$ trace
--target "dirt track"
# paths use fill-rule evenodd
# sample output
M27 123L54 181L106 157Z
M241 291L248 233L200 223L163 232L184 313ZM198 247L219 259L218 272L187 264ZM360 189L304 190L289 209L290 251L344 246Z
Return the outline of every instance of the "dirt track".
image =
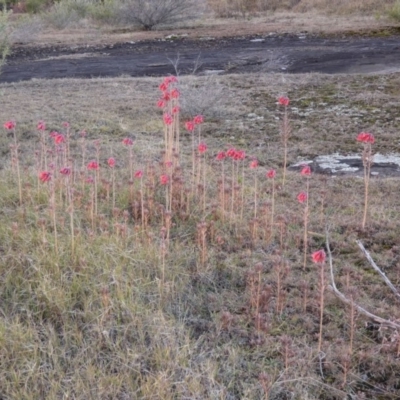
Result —
M178 69L180 74L192 73L194 68L199 74L221 73L276 72L299 73L316 72L332 74L339 73L368 73L400 71L400 35L382 38L355 37L329 38L314 36L285 34L262 36L191 40L183 38L121 43L106 46L58 47L15 47L0 77L0 82L14 82L31 79L111 77L124 75L133 76L160 76L175 73L173 64L179 56Z

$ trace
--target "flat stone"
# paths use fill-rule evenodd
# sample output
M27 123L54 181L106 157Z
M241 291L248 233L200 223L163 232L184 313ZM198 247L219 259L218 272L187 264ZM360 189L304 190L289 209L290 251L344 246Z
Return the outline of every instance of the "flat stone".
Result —
M362 176L364 172L363 162L360 154L346 155L337 154L323 155L319 156L312 160L304 160L290 166L289 168L293 170L300 170L305 165L309 165L314 173L333 175L347 175ZM373 163L371 167L371 176L382 177L400 177L400 154L393 154L383 155L378 153L373 156Z

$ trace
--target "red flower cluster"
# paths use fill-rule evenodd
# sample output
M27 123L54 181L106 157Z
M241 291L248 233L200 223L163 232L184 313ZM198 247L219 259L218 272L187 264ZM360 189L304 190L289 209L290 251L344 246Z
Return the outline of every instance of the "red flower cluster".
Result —
M249 166L251 170L252 169L256 169L258 166L259 165L258 160L255 159L251 161Z
M165 174L164 174L160 176L160 184L163 185L167 185L169 182L169 176Z
M304 192L302 192L298 194L297 199L300 203L303 203L307 201L307 194Z
M63 134L57 133L56 134L53 138L54 139L54 143L57 145L61 144L65 142L65 136Z
M110 157L107 161L108 165L110 168L114 168L116 163L116 161L114 157Z
M198 146L198 150L200 154L202 154L206 152L207 150L207 146L206 144L202 142L202 144L201 142Z
M180 93L178 89L175 88L171 90L170 94L171 98L176 99L178 99L180 95Z
M39 121L37 125L37 129L42 131L46 130L46 125L44 121Z
M160 108L164 108L166 106L166 102L162 99L159 99L157 102L157 107Z
M273 169L269 170L266 174L266 177L272 179L276 176L276 171Z
M51 173L48 171L41 171L39 174L39 180L44 183L50 181L51 179Z
M143 171L141 170L139 170L135 172L134 177L139 179L142 178L143 174Z
M3 125L4 128L8 130L11 130L15 128L16 126L16 122L11 120L6 122Z
M97 161L93 160L91 161L87 164L87 169L90 170L98 170L99 168L99 163L98 165Z
M159 89L164 92L166 91L171 83L177 83L178 81L176 77L174 76L167 76L169 77L165 77L163 81L159 86Z
M279 104L284 106L287 107L289 105L290 101L288 97L287 97L282 96L278 98L278 100Z
M188 131L192 132L195 128L195 123L192 121L189 121L185 122L185 127Z
M132 139L128 137L127 137L123 139L122 142L125 146L132 146L134 143Z
M246 155L245 156L245 152L242 150L238 150L234 148L231 148L227 150L226 155L230 158L236 161L244 160Z
M177 78L174 76L170 76L165 78L164 78L163 82L159 85L159 88L162 93L162 95L160 99L159 99L157 103L157 107L161 108L165 108L166 106L166 102L170 101L172 97L174 99L179 99L180 93L178 89L174 88L170 91L168 91L170 85L178 82Z
M357 137L357 141L365 143L369 143L372 144L375 142L375 138L374 138L373 134L365 132L360 132Z
M65 176L69 176L71 173L71 168L69 167L65 167L63 168L59 171L60 173L61 174Z
M301 175L306 176L310 176L311 174L311 170L310 166L306 165L304 166L303 166L301 171Z
M192 120L185 122L185 126L188 131L192 131L194 130L196 125L199 125L203 123L204 122L204 118L202 115L198 115L194 117L193 120Z
M216 157L217 160L220 161L224 160L226 157L226 153L223 151L222 151L218 153Z
M173 118L169 113L165 113L163 116L163 120L166 125L171 125L173 122Z
M203 123L204 121L204 117L202 115L198 115L194 117L193 120L194 124L198 125Z
M318 264L322 264L324 263L326 259L326 255L324 251L324 250L321 249L313 253L312 254L311 256L314 263Z

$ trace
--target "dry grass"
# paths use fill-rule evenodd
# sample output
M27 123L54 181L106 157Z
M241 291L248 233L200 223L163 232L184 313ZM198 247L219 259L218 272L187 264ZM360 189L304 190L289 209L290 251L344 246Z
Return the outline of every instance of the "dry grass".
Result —
M376 145L377 151L383 153L400 151L395 138L400 125L399 115L400 105L398 100L399 74L331 76L315 74L293 75L249 75L221 76L213 78L211 84L218 88L218 93L224 93L209 111L203 107L203 100L196 112L203 111L209 122L206 128L217 147L228 142L236 146L249 146L260 160L271 159L273 165L279 160L279 134L276 129L276 98L284 93L292 98L292 117L294 128L289 162L297 162L299 158L338 151L344 153L355 152L358 148L353 136L361 130L374 131L380 138ZM36 80L29 82L2 85L1 93L4 100L0 114L1 120L14 119L18 121L22 135L30 133L32 121L46 118L51 129L56 129L62 121L68 120L76 130L86 129L93 137L106 134L107 140L118 139L130 133L144 140L158 135L161 124L155 105L157 98L157 78L136 79L130 78L76 80L70 79L46 81ZM193 98L193 88L198 88L200 97L204 97L201 87L210 85L208 77L182 77L182 86L188 90ZM219 107L221 115L216 112Z
M207 211L205 217L196 201L189 216L174 210L170 249L166 256L166 276L164 290L160 295L161 216L157 210L145 235L129 203L125 149L121 144L122 137L135 136L135 165L139 168L149 162L158 167L163 143L160 112L155 109L158 79L113 79L37 81L1 85L2 104L0 121L16 119L21 143L21 163L26 166L24 177L24 207L17 207L18 191L9 163L8 145L11 139L3 134L0 145L4 167L0 172L0 212L2 216L0 259L0 396L7 399L106 399L266 399L259 376L266 372L270 399L343 399L347 395L356 398L397 399L400 388L396 333L374 328L362 316L356 318L354 348L346 380L344 375L350 330L348 309L327 291L322 345L324 357L320 364L316 348L318 337L317 269L311 262L302 270L302 208L295 195L305 187L297 172L290 172L285 188L279 184L282 155L276 98L282 94L291 97L292 136L289 140L289 161L332 152L360 152L355 136L361 130L371 130L376 136L375 152L387 153L400 150L396 138L400 127L399 74L375 76L259 75L217 77L224 94L219 105L223 112L205 116L203 135L209 149L207 155ZM399 308L392 294L371 270L354 242L359 237L396 286L400 280L398 225L398 179L375 179L371 180L368 228L361 232L363 182L358 177L342 179L313 175L310 181L310 252L324 246L325 227L329 225L339 288L348 293L347 278L360 304L393 321L399 321ZM71 121L74 143L82 129L88 130L88 159L95 156L93 141L100 138L102 171L111 152L117 159L119 217L114 217L101 187L99 226L94 233L87 226L86 191L76 212L78 238L75 256L71 254L67 214L58 203L59 253L55 253L45 186L36 187L33 150L38 144L35 122L45 118L49 130L60 129L62 120ZM244 215L240 217L239 207L231 224L215 214L216 190L221 166L214 161L216 153L230 144L258 158L259 204L271 202L271 182L265 179L266 170L277 167L276 220L284 222L283 248L278 234L269 240L263 235L264 221L255 240L251 238L254 172L248 170L239 182L244 191ZM196 227L203 217L207 223L208 262L201 264ZM289 268L283 280L283 311L276 312L278 267L282 260ZM257 275L262 277L261 329L254 318L254 300ZM182 164L187 172L190 156L190 137L182 135ZM201 86L207 78L184 77L181 84L191 87ZM126 235L114 230L113 223L126 224ZM163 203L162 188L157 188L155 203ZM72 150L79 165L79 145L73 145ZM305 312L302 306L306 289L308 296ZM286 366L284 343L288 343Z
M109 43L163 38L171 34L184 35L190 38L235 36L239 31L241 35L252 35L261 34L306 31L312 33L332 34L350 32L384 30L393 23L388 17L387 13L395 3L395 0L379 1L341 1L340 3L314 0L297 2L291 6L282 6L286 3L280 1L275 4L269 1L265 7L258 7L259 11L247 12L240 4L251 4L240 0L236 2L224 2L219 0L210 4L215 11L208 13L199 21L186 21L171 27L166 27L159 31L145 32L131 26L116 27L112 20L111 16L103 15L99 10L98 22L94 23L86 18L73 26L71 25L61 31L51 28L51 24L35 38L35 44L62 44L73 45ZM62 12L59 17L61 26L66 26ZM236 18L221 18L217 15L231 16ZM231 11L222 11L226 9Z
M397 2L395 0L356 0L352 1L342 0L335 0L331 1L325 0L250 0L210 0L209 3L212 8L218 15L225 16L232 16L236 14L241 14L263 12L267 11L272 12L286 10L297 12L307 12L315 10L324 13L330 13L342 15L355 14L367 14L371 15L384 13Z

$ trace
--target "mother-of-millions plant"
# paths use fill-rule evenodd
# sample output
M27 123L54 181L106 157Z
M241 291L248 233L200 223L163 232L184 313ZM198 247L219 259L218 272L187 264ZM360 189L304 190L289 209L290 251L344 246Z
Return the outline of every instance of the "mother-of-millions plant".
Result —
M283 119L281 125L281 138L284 149L283 172L282 185L286 184L285 183L286 177L287 163L288 141L291 131L288 115L288 108L290 101L288 97L283 97L279 97L278 102L281 106L284 106L284 110Z
M363 143L364 147L362 154L362 158L364 170L364 210L362 224L362 229L364 229L366 224L367 215L368 201L369 184L371 173L371 167L373 163L372 144L374 144L375 140L374 136L370 133L364 132L360 132L357 137L357 141Z

